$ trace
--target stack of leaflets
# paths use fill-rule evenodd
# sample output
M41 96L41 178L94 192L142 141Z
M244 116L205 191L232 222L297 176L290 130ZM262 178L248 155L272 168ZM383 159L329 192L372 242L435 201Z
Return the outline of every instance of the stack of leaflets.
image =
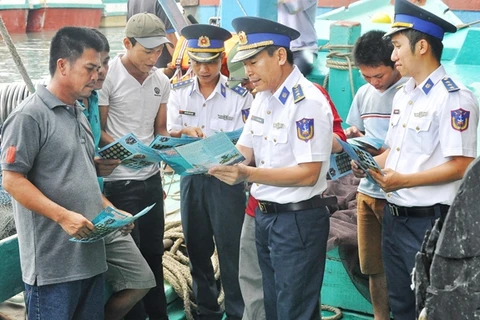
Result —
M137 139L134 134L130 133L124 136L99 150L98 154L101 158L110 159L121 159L121 164L130 168L137 169L162 161L166 162L177 174L184 175L206 173L210 167L221 165L229 165L241 162L245 160L244 158L234 145L240 136L243 128L230 132L219 132L205 139L183 136L180 138L168 137L159 135L147 146Z
M101 211L92 221L95 227L95 231L94 231L87 237L86 237L80 239L72 238L68 239L73 242L81 242L86 243L99 241L105 237L109 234L133 222L148 212L156 204L154 204L145 208L134 216L129 216L122 213L112 207L108 206Z

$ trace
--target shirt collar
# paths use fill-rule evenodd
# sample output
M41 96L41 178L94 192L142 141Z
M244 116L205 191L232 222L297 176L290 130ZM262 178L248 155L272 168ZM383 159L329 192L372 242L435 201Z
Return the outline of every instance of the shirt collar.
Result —
M434 86L445 77L446 73L445 69L444 69L443 65L440 65L437 69L430 74L425 80L416 87L414 78L410 78L406 83L404 87L405 92L410 92L418 88L422 91L424 95L428 95L428 94L433 86Z
M287 101L292 95L292 89L299 81L302 76L302 75L296 65L293 70L277 90L273 95L282 105L285 105Z
M36 93L38 96L45 104L49 109L53 109L56 107L63 106L67 106L67 104L66 104L60 100L45 87L47 86L41 85L37 85L36 89ZM76 100L75 103L75 107L80 109L81 110L83 109L82 105Z
M215 88L213 92L225 98L227 97L227 87L226 82L227 84L227 78L220 74L219 80L217 83ZM195 75L195 81L194 81L190 95L191 95L194 91L201 95L199 88L198 78Z

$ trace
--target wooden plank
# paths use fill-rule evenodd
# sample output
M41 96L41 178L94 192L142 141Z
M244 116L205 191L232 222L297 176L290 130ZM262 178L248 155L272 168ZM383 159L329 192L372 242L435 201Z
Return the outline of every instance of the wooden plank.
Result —
M24 284L22 280L21 271L19 252L17 235L13 235L0 241L0 259L3 261L0 264L0 303L24 290Z

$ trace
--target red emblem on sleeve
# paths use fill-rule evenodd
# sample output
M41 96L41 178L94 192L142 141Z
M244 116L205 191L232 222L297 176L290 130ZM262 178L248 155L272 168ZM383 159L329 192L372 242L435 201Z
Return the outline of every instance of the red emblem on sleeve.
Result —
M11 164L13 164L15 162L16 154L16 147L14 146L9 146L7 150L6 157L6 163Z

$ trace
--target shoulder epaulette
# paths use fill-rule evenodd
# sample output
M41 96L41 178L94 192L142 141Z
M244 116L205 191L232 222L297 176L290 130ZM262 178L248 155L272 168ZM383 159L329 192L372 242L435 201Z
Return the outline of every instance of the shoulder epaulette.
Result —
M444 77L442 80L442 82L447 90L447 91L452 92L454 92L460 90L460 89L453 81L450 77Z
M303 100L305 97L303 90L300 84L297 84L292 88L294 101L295 104Z
M174 82L171 86L172 89L177 89L185 87L190 85L193 84L194 80L193 78L187 80L175 83Z
M233 91L243 97L246 95L248 91L240 85L238 85L232 88L229 88Z

